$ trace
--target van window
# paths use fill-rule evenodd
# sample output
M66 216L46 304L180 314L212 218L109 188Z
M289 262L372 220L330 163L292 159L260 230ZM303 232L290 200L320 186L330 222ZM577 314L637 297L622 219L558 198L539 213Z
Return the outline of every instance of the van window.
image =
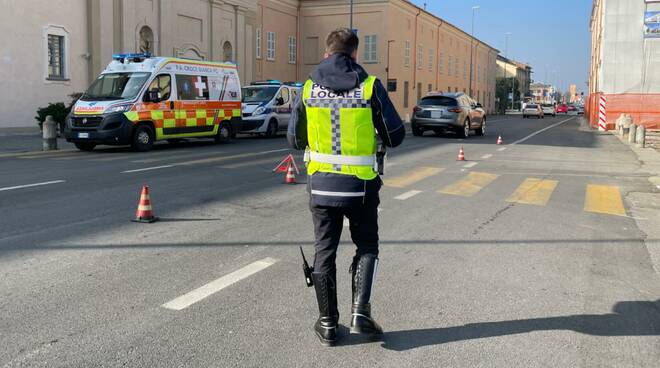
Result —
M203 76L183 75L177 74L176 79L178 98L181 100L209 100L209 89L207 76Z
M149 93L152 89L158 89L161 94L161 98L164 100L169 100L171 93L171 76L167 74L161 74L156 77L151 83L145 93L145 99L148 99Z

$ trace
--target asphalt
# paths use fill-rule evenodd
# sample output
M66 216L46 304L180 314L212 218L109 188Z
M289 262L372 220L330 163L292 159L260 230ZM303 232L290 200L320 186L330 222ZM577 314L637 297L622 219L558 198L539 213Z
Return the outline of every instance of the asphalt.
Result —
M39 186L0 190L0 308L0 366L109 367L267 367L410 367L431 366L476 367L657 367L660 355L660 282L648 250L629 193L657 194L631 150L612 135L590 131L580 118L560 116L538 120L503 117L493 118L486 136L461 140L451 135L407 137L402 147L390 151L386 179L416 176L422 166L443 170L402 187L386 186L381 192L381 260L372 311L386 331L382 341L369 341L342 329L339 347L322 348L311 330L317 311L312 289L305 288L300 269L299 244L313 257L313 237L303 173L295 186L283 185L284 176L270 171L289 151L284 140L243 137L223 146L197 140L173 146L165 144L146 154L109 146L93 152L15 153L0 155L0 189L37 183L63 181ZM182 310L169 310L162 305L202 286L265 259L275 263L212 294ZM617 187L626 212L618 215L585 211L587 185ZM343 326L349 322L350 299L349 263L353 250L346 230L338 258L340 313ZM546 204L532 205L509 201L513 192L528 178L557 182ZM150 186L154 210L162 220L153 224L131 223L143 183ZM473 173L493 179L470 196L447 194L446 188ZM457 150L463 146L468 162L456 161ZM394 198L412 190L420 191L406 200ZM505 145L494 144L500 134Z

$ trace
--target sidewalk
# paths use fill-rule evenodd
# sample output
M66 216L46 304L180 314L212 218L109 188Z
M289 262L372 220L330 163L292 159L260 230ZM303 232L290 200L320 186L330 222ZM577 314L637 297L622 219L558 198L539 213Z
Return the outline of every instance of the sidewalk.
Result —
M617 138L634 152L640 165L639 173L647 176L650 183L649 192L630 192L625 194L625 199L630 205L630 215L634 220L639 229L646 234L645 242L656 273L660 274L660 152L653 148L639 148L635 144L631 144L615 133L617 131L609 131Z
M42 136L39 129L36 125L35 127L7 128L0 128L0 154L7 153L15 153L41 151L42 149ZM63 138L58 138L58 149L73 149L76 147L73 144L69 143Z

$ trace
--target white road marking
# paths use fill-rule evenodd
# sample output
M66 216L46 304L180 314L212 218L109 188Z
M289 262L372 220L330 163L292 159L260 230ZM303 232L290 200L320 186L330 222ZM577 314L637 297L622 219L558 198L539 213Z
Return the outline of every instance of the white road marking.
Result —
M477 162L471 162L467 163L462 167L466 168L470 168L475 166L479 163Z
M422 191L416 190L411 190L409 191L404 193L398 196L394 197L394 199L401 200L406 200L420 193L422 193Z
M120 173L129 173L140 172L144 171L155 170L165 168L169 168L175 166L173 165L165 165L161 166L151 167L146 168L138 169L123 171Z
M504 151L508 148L506 147L500 147L502 148L498 148L497 151L501 151L499 152Z
M572 117L567 119L566 119L539 130L529 135L510 144L511 145L515 145L519 143L521 143L539 134L550 129L562 124L570 120L575 119Z
M490 154L486 154L481 157L483 159L488 159L492 157L494 155Z
M343 226L345 227L349 227L350 223L348 218L344 217L343 222Z
M242 268L215 280L170 301L162 305L163 308L174 310L182 310L231 285L269 267L278 261L269 257L250 264Z
M23 185L8 187L0 188L0 191L5 191L17 189L18 189L41 186L60 183L64 183L66 181L64 180L54 180L56 181L52 181L37 183Z

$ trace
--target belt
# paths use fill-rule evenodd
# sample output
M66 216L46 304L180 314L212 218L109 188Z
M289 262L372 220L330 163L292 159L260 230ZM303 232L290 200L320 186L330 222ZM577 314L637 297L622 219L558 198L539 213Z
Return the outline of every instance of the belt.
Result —
M305 161L313 161L330 164L339 165L373 166L376 161L375 156L354 156L340 155L326 154L310 151L305 154Z

